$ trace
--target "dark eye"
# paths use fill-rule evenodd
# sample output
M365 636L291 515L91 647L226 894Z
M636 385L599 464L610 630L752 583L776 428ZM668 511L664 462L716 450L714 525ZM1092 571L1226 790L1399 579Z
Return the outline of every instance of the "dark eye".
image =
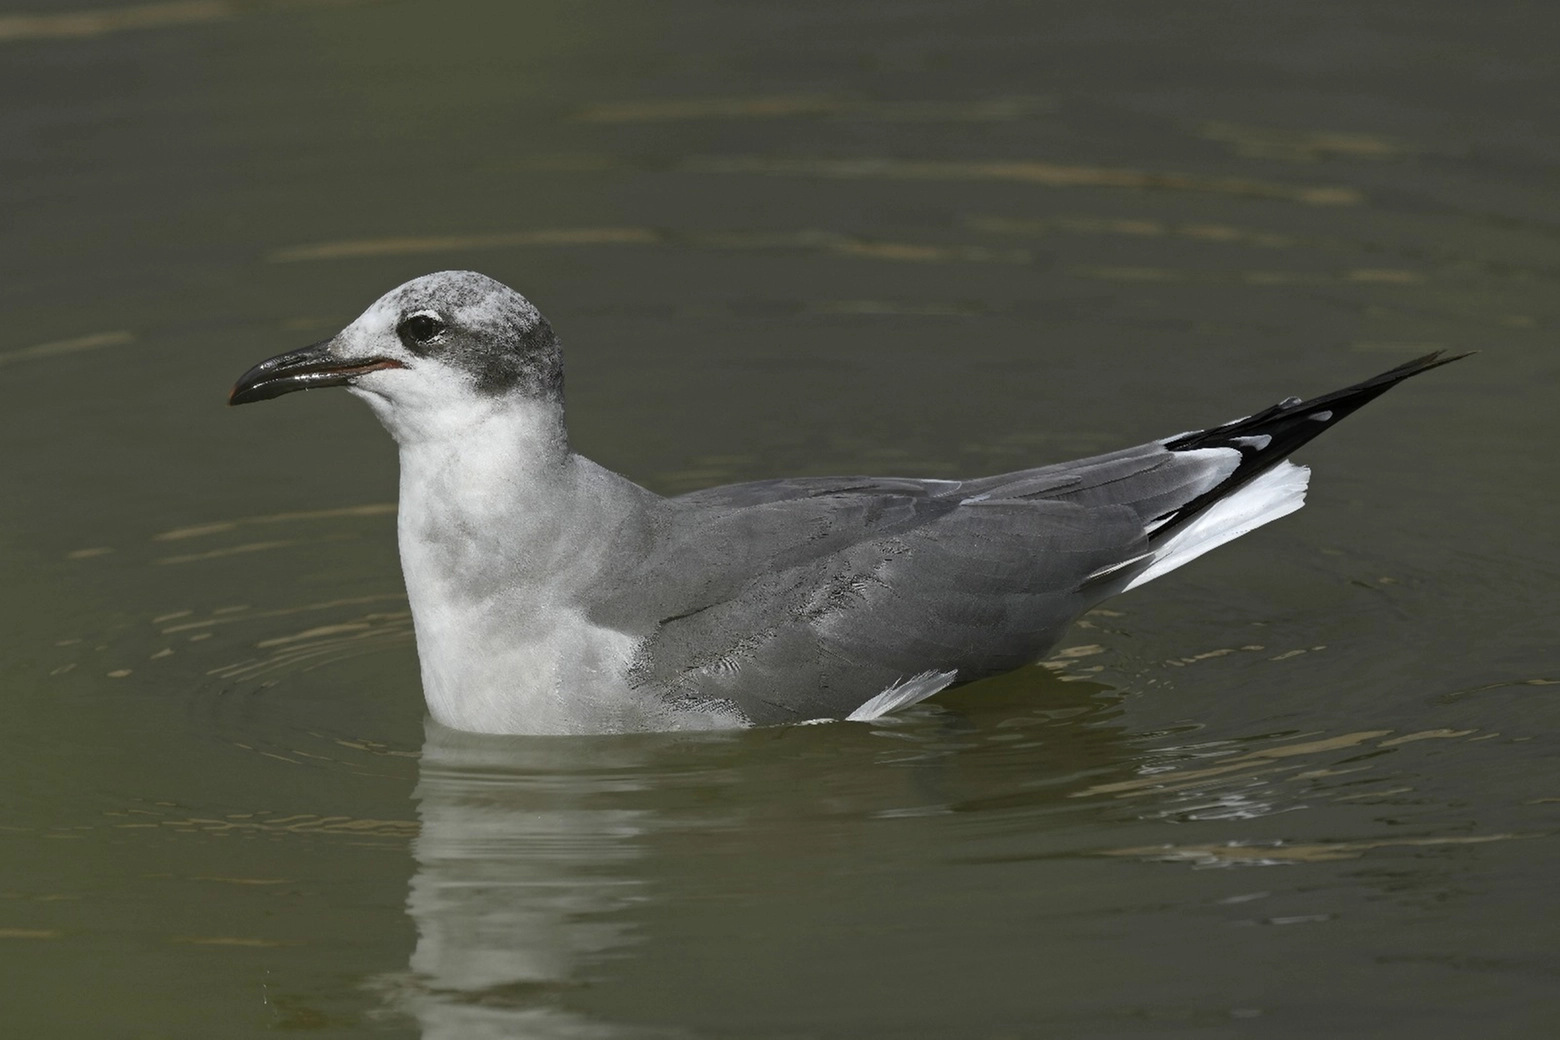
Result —
M414 345L425 345L440 336L446 329L445 324L435 315L424 313L418 313L407 317L402 321L397 330L403 341L410 347Z

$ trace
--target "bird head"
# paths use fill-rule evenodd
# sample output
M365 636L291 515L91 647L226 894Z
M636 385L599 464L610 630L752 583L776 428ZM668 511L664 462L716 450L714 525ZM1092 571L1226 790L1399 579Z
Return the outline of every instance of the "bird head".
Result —
M340 385L367 401L390 432L401 442L434 436L456 435L484 416L525 403L562 410L563 371L560 345L548 322L525 297L492 278L470 271L445 271L416 278L385 294L335 337L263 361L241 376L231 392L228 403L235 405L270 399L293 391Z

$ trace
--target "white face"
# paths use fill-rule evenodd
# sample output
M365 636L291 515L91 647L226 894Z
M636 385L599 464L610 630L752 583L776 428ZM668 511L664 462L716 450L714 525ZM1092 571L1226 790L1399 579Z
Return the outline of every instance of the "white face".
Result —
M399 443L457 436L496 411L513 409L519 400L562 407L562 355L549 325L527 300L502 284L474 272L443 272L415 279L384 295L332 340L265 361L241 378L230 400L236 404L273 397L293 390L342 385L368 403Z
M363 373L346 384L348 392L365 401L399 443L437 438L454 433L497 405L496 398L478 392L474 375L448 362L439 349L451 340L451 323L460 317L431 306L407 308L404 286L380 298L330 342L330 352L348 363L356 359L384 359L395 364Z

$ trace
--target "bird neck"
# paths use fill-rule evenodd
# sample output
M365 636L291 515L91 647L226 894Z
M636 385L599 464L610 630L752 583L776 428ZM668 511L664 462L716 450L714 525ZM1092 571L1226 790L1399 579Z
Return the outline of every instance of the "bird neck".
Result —
M423 480L445 485L450 492L461 495L547 479L563 469L571 458L562 402L524 399L476 400L457 406L446 407L414 424L404 423L394 432L400 449L405 490L408 465Z
M402 439L399 522L402 563L415 610L417 598L480 600L544 589L549 596L565 594L589 581L586 564L602 558L592 549L614 540L624 528L634 529L653 507L655 495L569 451L560 403L513 402L472 422L451 425L448 435Z
M421 425L416 436L400 438L400 522L403 553L409 542L441 549L447 564L458 569L465 558L488 559L507 542L520 538L528 542L545 541L545 519L569 492L574 461L566 441L561 406L539 402L511 402L508 407L472 408L470 414L442 416L438 423Z

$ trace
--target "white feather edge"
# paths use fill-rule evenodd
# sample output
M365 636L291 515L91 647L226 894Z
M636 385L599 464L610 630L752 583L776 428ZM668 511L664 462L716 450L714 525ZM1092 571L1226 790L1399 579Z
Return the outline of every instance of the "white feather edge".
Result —
M870 721L928 698L950 685L956 678L957 670L943 672L927 671L893 684L868 700L846 717L846 721Z
M1154 563L1126 585L1124 591L1161 577L1217 547L1303 507L1310 470L1286 460L1254 479L1245 486L1215 504L1185 528L1175 534L1157 549Z

